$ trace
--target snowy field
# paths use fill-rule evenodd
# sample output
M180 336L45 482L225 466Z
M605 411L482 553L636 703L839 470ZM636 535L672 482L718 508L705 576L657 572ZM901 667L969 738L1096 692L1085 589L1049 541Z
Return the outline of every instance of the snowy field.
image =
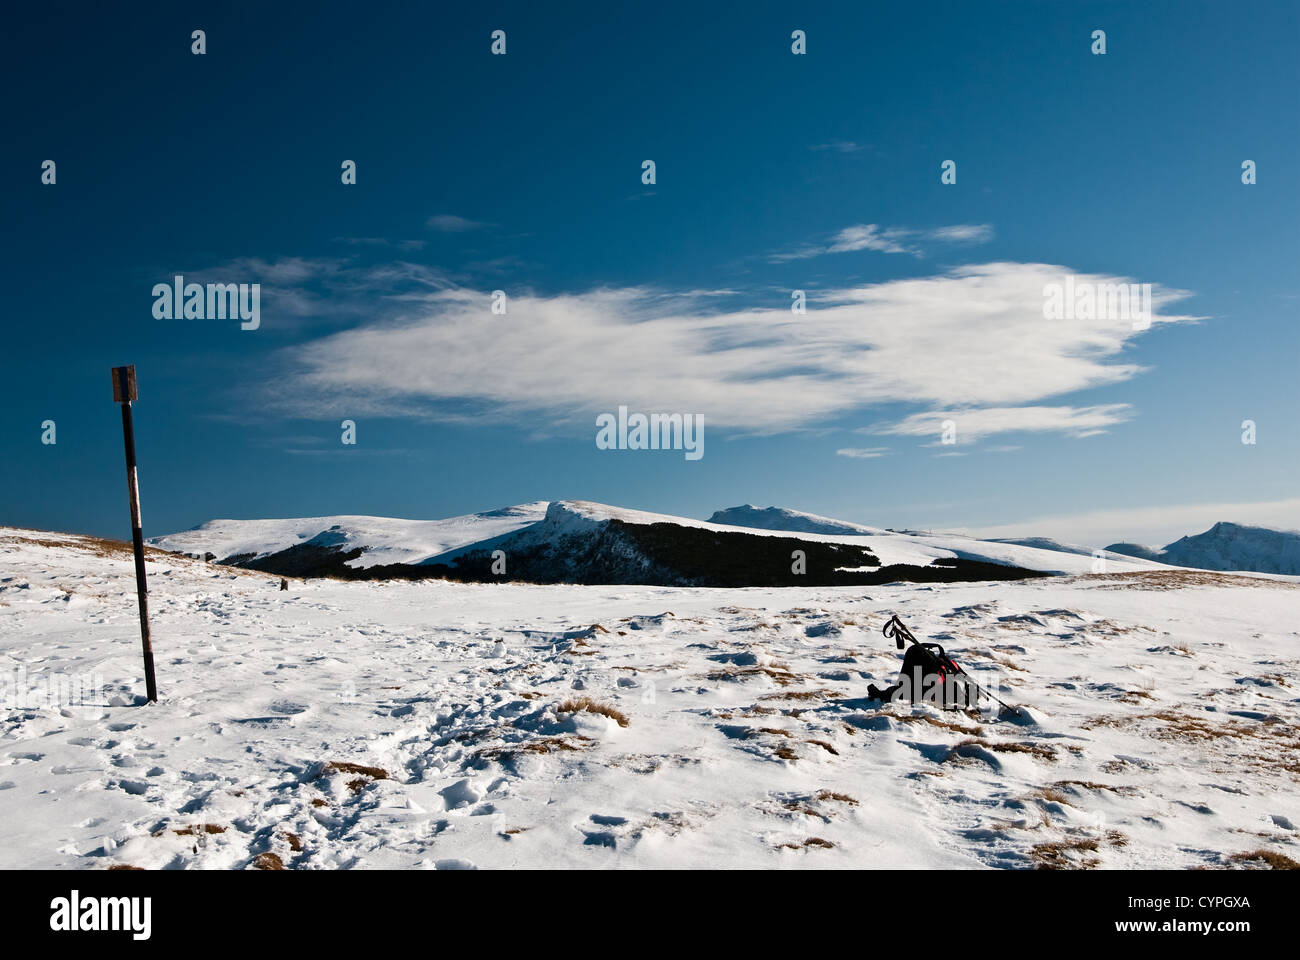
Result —
M278 590L279 578L153 553L148 565L161 703L144 706L131 555L101 541L0 527L0 867L286 868L732 867L795 868L1258 867L1258 850L1300 859L1300 584L1283 579L1162 570L982 584L747 590L309 581ZM1030 712L1024 719L878 704L865 699L868 682L892 683L900 657L879 627L896 612L920 639L941 641L975 676ZM103 706L51 703L51 686L97 675L103 681ZM563 706L605 706L613 716Z

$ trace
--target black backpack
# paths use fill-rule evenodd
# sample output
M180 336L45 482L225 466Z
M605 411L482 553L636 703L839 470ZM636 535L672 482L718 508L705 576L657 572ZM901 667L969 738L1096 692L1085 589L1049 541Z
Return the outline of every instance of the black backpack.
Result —
M940 644L917 642L908 647L904 657L898 684L903 696L915 702L932 702L946 709L955 709L976 705L977 693L961 679L962 672Z
M929 702L946 709L957 709L977 706L979 689L963 679L965 674L940 644L918 642L895 617L885 626L884 635L895 638L901 647L907 639L912 641L905 654L898 683L883 691L870 684L869 693L872 697L883 700L905 699L914 702Z

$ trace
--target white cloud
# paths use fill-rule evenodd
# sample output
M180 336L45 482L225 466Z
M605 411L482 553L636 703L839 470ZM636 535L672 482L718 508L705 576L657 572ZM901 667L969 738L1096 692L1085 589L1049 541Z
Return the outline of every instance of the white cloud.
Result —
M888 454L890 448L882 447L875 447L873 448L841 448L836 450L836 455L850 458L861 459L866 459L882 457Z
M843 229L823 243L805 245L795 250L770 255L768 259L774 263L811 258L827 254L845 253L866 250L894 254L908 254L918 257L923 257L923 245L932 242L974 244L990 242L995 232L989 224L944 226L927 230L895 227L884 228L876 224L856 224Z
M335 258L313 258L289 257L272 260L251 257L232 260L222 269L238 276L248 276L257 282L280 285L296 285L309 282L315 282L336 274L342 269L345 261ZM216 270L206 270L204 274L215 274Z
M488 294L415 275L401 314L294 347L276 400L309 416L382 413L445 419L499 418L538 423L589 416L627 403L630 409L700 413L711 426L770 432L808 427L880 404L905 402L935 410L959 409L987 432L1014 422L1018 429L1101 429L1123 412L1092 407L1053 413L1012 414L1002 409L1036 404L1047 397L1128 380L1142 370L1118 356L1137 333L1130 322L1043 319L1043 288L1069 271L1046 264L989 263L937 275L817 293L802 317L784 307L724 310L710 291L673 293L643 288L608 288L551 296L521 293L510 298L507 316L492 315ZM1153 287L1152 326L1192 319L1160 312L1185 294ZM1075 278L1117 283L1125 278Z
M994 434L1012 432L1065 432L1077 437L1084 437L1104 432L1105 428L1131 419L1133 412L1129 404L1113 403L1085 407L1057 406L988 407L925 412L912 415L899 422L880 424L862 429L862 433L940 438L944 430L944 423L950 421L954 427L956 442L960 444L972 442Z
M977 225L956 225L937 228L929 232L929 236L934 239L954 243L985 243L993 240L993 227L988 224L979 224Z
M834 151L842 153L849 153L858 152L864 149L863 145L852 141L836 140L829 141L829 142L813 145L809 149L815 151Z
M486 223L472 220L453 214L437 214L428 218L426 225L431 229L441 232L464 232L483 228L491 225Z
M911 235L910 231L894 228L882 230L875 224L849 226L840 231L833 239L826 252L831 253L850 252L866 249L889 253L902 253L911 252L909 248L902 245L899 241L903 238Z

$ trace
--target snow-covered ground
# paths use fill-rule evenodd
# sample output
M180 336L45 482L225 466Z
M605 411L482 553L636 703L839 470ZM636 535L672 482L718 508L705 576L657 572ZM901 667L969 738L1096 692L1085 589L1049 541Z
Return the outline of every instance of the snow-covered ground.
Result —
M289 867L808 867L1249 866L1232 855L1264 849L1300 859L1300 624L1300 583L1166 569L998 583L764 590L311 581L278 590L279 578L153 553L148 564L161 703L145 707L130 553L98 540L0 528L0 673L7 705L0 711L0 867L241 868L278 861ZM890 683L900 658L879 627L896 612L921 639L937 639L1005 699L1028 706L1029 720L952 713L865 700L868 682ZM101 676L106 706L49 703L49 683ZM559 710L582 696L624 715L627 726L598 713Z

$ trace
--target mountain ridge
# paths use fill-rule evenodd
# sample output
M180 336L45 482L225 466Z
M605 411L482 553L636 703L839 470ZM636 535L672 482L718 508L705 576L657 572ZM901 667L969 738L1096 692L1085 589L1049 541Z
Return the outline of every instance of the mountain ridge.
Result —
M1202 533L1184 536L1162 548L1152 548L1130 543L1111 544L1107 550L1128 556L1179 566L1218 571L1245 571L1285 575L1300 575L1300 532L1221 521Z
M777 530L697 520L577 500L539 501L438 521L414 521L360 516L258 521L213 520L189 531L150 539L151 546L265 572L307 577L445 579L493 582L516 580L544 583L634 583L673 586L814 586L865 585L897 581L940 582L1018 578L1091 572L1092 557L954 535L910 534L845 523L796 511L750 509L743 515L721 510L713 515L748 520L755 514L769 523L793 522L819 530L853 531L832 533ZM1161 565L1124 558L1119 570L1142 570Z

